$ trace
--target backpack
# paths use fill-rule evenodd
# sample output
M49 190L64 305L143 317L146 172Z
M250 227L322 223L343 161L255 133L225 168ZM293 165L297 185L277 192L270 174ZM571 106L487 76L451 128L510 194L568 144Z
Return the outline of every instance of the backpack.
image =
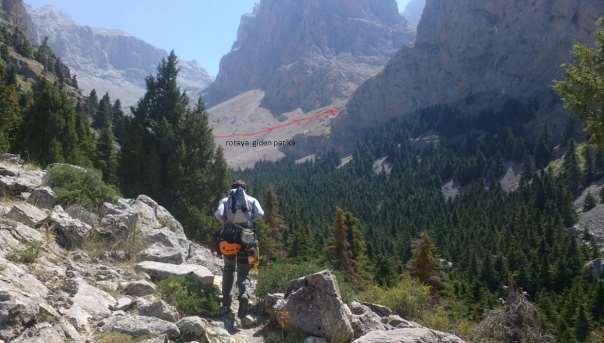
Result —
M241 235L241 226L231 223L225 223L220 229L215 232L213 238L214 242L214 246L219 250L221 254L227 256L231 256L237 254L241 248L242 244Z
M241 187L239 187L235 190L230 192L230 194L224 208L223 216L226 218L226 222L238 224L249 224L249 217L251 209L249 207L246 197L245 190Z

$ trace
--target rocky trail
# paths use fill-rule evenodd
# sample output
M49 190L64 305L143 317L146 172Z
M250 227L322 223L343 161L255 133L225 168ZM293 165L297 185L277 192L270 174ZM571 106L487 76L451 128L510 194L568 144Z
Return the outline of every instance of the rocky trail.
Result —
M260 301L253 301L249 315L241 320L234 317L238 307L235 300L231 313L220 317L186 316L165 300L158 290L158 282L172 276L185 276L197 283L211 288L220 286L222 262L207 248L187 239L182 226L166 209L147 196L141 195L134 199L119 199L112 203L105 202L98 211L90 211L78 204L63 208L54 190L48 186L48 172L23 163L18 156L5 154L0 157L0 297L0 343L119 342L144 342L149 343L172 342L244 343L284 341L288 331L303 332L303 342L463 342L458 337L426 328L397 316L384 306L355 302L343 304L334 276L327 270L291 281L286 294L270 294ZM71 165L82 173L87 170Z

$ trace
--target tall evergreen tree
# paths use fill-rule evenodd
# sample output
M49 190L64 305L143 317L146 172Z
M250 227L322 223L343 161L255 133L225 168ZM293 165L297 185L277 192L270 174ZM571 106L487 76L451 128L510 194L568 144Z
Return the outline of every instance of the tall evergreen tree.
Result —
M43 165L54 162L67 162L77 164L86 164L86 156L81 152L76 127L77 121L75 107L67 94L43 78L40 78L34 87L33 96L33 103L30 109L25 114L20 136L20 150L26 157Z
M98 169L102 172L104 181L113 184L118 184L117 171L119 158L115 143L112 126L112 112L111 101L107 92L101 100L97 112L97 120L100 120L99 127L99 137L96 146L97 157L96 161Z
M262 239L263 253L266 261L270 262L274 258L283 260L286 256L286 253L284 245L284 233L287 229L285 222L279 212L277 196L270 185L266 188L264 197L265 203L265 211L264 222L265 226L264 233L261 238Z
M414 249L413 256L406 266L412 276L417 278L421 281L434 287L440 287L439 262L434 255L434 245L426 231L422 231L419 240L416 241Z
M112 110L112 122L113 132L116 139L121 145L123 137L126 121L125 115L122 109L120 100L116 99L113 105Z
M18 130L21 120L21 109L18 100L16 87L11 85L5 85L4 83L0 83L0 152L6 152L13 147L17 136Z
M222 171L220 176L211 175L215 167L223 167L222 155L217 155L207 114L201 100L193 109L188 109L189 100L177 85L177 56L172 51L169 56L160 63L156 76L149 76L146 81L147 92L133 110L134 117L128 121L124 134L120 167L120 181L125 194L146 193L164 205L179 218L189 236L198 239L208 239L214 221L212 214L214 204L210 200L217 199L224 190L217 191L216 184L223 186L225 181L217 179L227 174Z
M561 96L566 109L576 114L582 119L586 129L590 135L593 142L597 144L599 148L604 148L604 26L604 16L598 20L598 28L596 32L596 48L590 48L583 44L579 43L575 44L573 51L574 63L563 65L564 73L564 80L556 82L555 89Z
M568 147L568 150L564 157L562 168L562 174L565 182L568 188L572 195L577 195L579 191L583 179L581 169L580 169L576 153L576 147L575 142L571 140Z

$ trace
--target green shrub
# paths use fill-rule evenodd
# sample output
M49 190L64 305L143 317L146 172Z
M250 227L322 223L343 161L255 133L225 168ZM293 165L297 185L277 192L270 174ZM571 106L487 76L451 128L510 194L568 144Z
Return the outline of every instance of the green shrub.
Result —
M177 307L178 311L185 315L203 315L212 317L218 315L220 308L220 303L217 289L212 285L203 285L192 277L188 275L179 277L171 277L161 281L158 286L159 291L163 299L172 305Z
M67 206L72 204L77 203L91 210L96 210L105 202L111 202L117 199L119 195L118 191L113 187L104 183L100 173L96 171L66 164L55 164L50 167L48 183L53 189L57 195L60 203Z
M414 320L418 320L426 309L430 306L430 287L404 273L397 284L393 287L388 288L386 287L373 286L359 294L359 298L364 301L381 304L389 307L398 314L407 319Z
M30 243L29 243L27 247L23 249L14 252L8 256L8 259L14 262L24 263L29 264L33 263L38 257L40 253L42 246L42 242L35 241Z
M283 262L279 262L266 266L261 266L258 275L258 283L256 289L256 295L259 297L263 297L270 293L285 292L290 281L325 269L317 264L312 262L291 263Z

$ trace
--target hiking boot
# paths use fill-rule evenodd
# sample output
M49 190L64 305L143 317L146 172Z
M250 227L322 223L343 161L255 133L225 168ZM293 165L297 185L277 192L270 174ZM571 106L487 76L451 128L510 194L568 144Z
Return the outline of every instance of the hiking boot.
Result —
M249 300L247 295L242 295L239 300L239 306L237 316L240 318L242 318L246 316L248 311L249 304Z

